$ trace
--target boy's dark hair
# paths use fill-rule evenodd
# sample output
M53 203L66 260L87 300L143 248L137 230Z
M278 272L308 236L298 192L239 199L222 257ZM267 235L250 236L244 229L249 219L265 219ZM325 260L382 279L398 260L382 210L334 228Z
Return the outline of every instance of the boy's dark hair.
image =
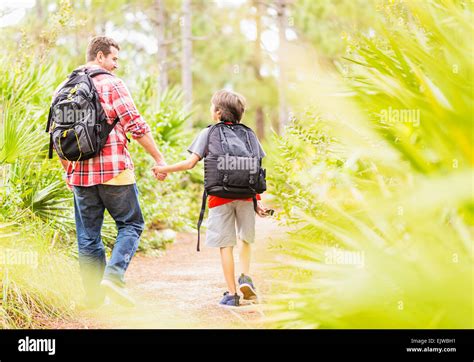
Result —
M228 121L234 123L239 123L242 118L243 114L245 110L246 101L244 97L238 93L226 90L218 90L212 97L211 101L215 108L215 111L221 111L221 121Z
M118 44L114 39L104 36L96 36L90 40L89 44L87 48L86 57L86 61L91 61L95 60L99 51L103 51L104 57L111 53L111 47L115 47L117 50L121 50Z

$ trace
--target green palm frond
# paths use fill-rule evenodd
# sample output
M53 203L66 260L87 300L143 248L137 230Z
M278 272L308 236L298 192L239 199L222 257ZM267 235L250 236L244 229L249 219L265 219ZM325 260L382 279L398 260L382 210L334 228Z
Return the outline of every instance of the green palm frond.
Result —
M286 242L284 265L278 268L280 293L274 296L271 312L278 326L293 328L471 328L474 324L471 311L473 294L471 286L474 260L472 254L474 203L472 192L473 162L472 114L474 101L472 90L472 4L441 0L426 2L420 1L387 3L385 20L378 26L375 37L357 36L346 59L352 62L347 82L351 95L367 117L357 125L375 133L356 130L352 133L334 132L334 122L327 120L313 124L307 114L289 125L285 137L276 137L277 147L271 168L276 174L270 174L270 187L284 215L295 228ZM420 120L381 122L381 115L388 110L419 110ZM379 144L375 149L363 144L356 150L352 138L359 134L370 134L371 142ZM313 139L319 139L325 147L318 151Z
M15 106L9 102L3 103L3 110L0 114L1 115L0 132L0 164L7 163L13 163L20 158L29 158L33 155L37 154L43 145L44 141L38 133L38 126L35 118L37 114L28 113L17 105Z

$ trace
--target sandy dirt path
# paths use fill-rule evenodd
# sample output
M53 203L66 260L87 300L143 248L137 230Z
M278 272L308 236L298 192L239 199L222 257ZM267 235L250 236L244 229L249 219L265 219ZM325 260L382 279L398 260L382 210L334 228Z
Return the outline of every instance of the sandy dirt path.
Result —
M178 233L177 240L166 249L162 256L154 257L139 255L135 256L127 272L126 279L130 294L137 300L137 307L129 309L113 304L105 305L94 311L83 311L78 314L77 319L69 323L52 326L54 328L221 328L262 328L269 326L265 312L266 298L272 287L272 272L268 269L275 264L273 249L275 241L284 235L276 220L257 218L256 241L253 249L251 274L261 297L261 303L243 306L237 310L230 310L217 305L226 288L221 269L218 249L202 247L200 253L196 252L196 233ZM236 262L236 275L239 271L238 250L233 249Z

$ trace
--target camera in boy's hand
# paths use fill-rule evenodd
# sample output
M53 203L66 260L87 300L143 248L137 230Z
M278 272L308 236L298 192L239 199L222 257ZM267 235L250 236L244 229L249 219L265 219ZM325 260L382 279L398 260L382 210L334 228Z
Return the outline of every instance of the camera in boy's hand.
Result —
M273 216L274 214L274 210L272 209L266 209L264 213L265 216Z
M259 201L258 200L257 207L257 213L260 217L264 217L271 216L274 214L274 210L265 208L261 202Z

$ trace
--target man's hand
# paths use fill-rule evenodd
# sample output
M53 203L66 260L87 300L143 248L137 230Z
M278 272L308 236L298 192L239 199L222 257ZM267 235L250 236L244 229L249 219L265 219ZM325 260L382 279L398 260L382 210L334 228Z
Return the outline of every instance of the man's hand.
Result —
M67 174L69 161L64 160L60 158L59 159L64 170L64 180L66 184L66 185L70 191L73 191L73 186L68 183L68 181Z
M265 210L266 212L267 208L265 208L261 202L262 201L257 201L257 213L260 217L264 217L266 216L265 214Z

